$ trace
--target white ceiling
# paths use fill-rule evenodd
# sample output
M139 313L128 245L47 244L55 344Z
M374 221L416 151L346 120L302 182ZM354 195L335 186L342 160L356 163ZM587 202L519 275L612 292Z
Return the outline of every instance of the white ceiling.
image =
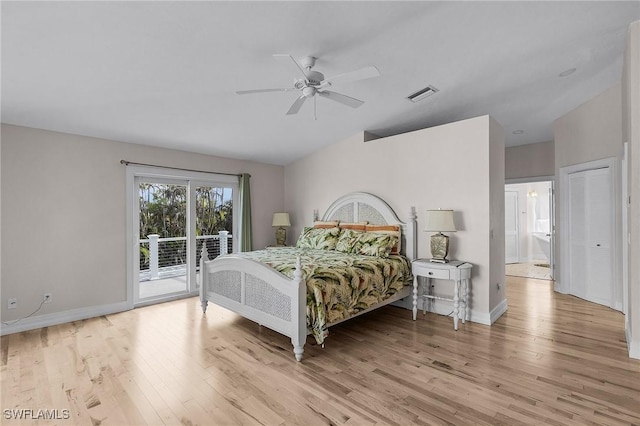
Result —
M507 146L553 140L552 121L620 81L625 37L629 23L640 19L640 1L537 2L52 2L2 2L2 105L2 122L57 131L283 165L364 130L386 136L490 113L505 129ZM284 115L298 94L289 92L237 96L236 90L290 86L299 73L291 62L271 56L275 53L289 53L298 59L309 54L318 58L315 69L329 76L373 65L381 71L381 77L335 85L330 89L366 101L358 110L324 99L317 99L317 122L313 118L313 105L308 101L297 116ZM440 91L420 103L410 103L405 97L431 84ZM572 67L578 71L564 78L557 75Z

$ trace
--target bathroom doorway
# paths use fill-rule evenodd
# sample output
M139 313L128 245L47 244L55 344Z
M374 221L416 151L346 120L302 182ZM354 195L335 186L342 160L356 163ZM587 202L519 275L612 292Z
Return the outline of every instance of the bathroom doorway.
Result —
M505 235L509 235L510 239L505 239L505 270L508 275L547 280L554 280L554 205L553 180L547 180L508 182L505 186Z

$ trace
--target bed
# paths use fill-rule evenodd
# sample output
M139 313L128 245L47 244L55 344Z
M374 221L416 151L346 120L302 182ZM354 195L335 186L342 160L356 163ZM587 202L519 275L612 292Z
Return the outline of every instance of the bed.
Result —
M410 262L416 256L416 213L412 206L407 222L401 221L387 203L372 194L359 192L345 195L331 204L322 217L314 217L314 227L305 228L302 234L320 232L324 235L339 233L338 243L344 243L346 236L362 235L360 227L364 223L367 231L393 227L400 231L392 252L386 256L364 255L362 249L354 253L344 253L338 250L304 246L308 241L299 241L299 246L269 248L252 252L223 255L210 261L204 244L200 264L201 279L200 296L203 313L206 314L208 302L216 304L291 338L295 359L301 362L307 335L312 334L321 345L331 326L412 295L414 310L417 304L417 292L413 289ZM335 232L335 223L344 225Z

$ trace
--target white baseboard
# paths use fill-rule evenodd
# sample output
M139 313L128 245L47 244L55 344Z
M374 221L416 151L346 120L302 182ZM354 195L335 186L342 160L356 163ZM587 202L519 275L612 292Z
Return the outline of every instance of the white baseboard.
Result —
M554 282L554 291L563 294L568 294L568 290L564 288L564 287L561 282L561 280L560 282L557 276L556 279Z
M612 309L619 311L622 313L623 311L622 301L618 301L613 303Z
M505 298L496 308L490 312L479 312L473 309L471 309L469 321L476 323L487 325L490 325L498 319L503 313L507 311L507 302ZM427 311L441 315L452 316L453 314L453 302L444 300L434 300ZM412 309L412 297L408 297L393 304L393 305L402 307L406 309ZM418 301L418 318L424 311L424 306L425 300L420 298Z
M489 316L490 324L492 324L504 314L508 309L507 299L503 299L490 313L490 318Z
M4 336L9 334L81 320L124 311L132 309L131 305L127 302L117 302L119 303L82 308L56 313L42 315L24 319L12 325L6 325L2 324L0 328L0 335ZM503 313L507 311L507 301L505 299L489 313L475 311L471 309L469 321L486 325L490 325L498 319ZM443 301L439 300L432 304L433 310L428 311L443 315L452 315L453 309L453 303L449 301ZM412 309L412 297L407 297L391 304L410 310ZM418 302L419 316L423 310L423 300L419 298ZM636 357L629 355L635 358L640 358L640 344L635 346Z
M6 325L2 324L0 330L0 335L5 335L54 325L91 318L99 316L111 314L124 311L131 309L131 305L127 301L105 305L95 306L70 310L56 313L42 315L23 319L16 323L11 325Z
M630 333L630 329L627 323L627 327L625 329L625 335L628 348L629 357L635 359L640 359L640 342L631 340L631 336Z
M453 315L453 302L444 300L434 300L429 304L431 305L427 310L427 312L435 313L440 315L451 316ZM424 310L424 305L426 302L428 306L429 305L428 301L419 299L418 302L418 317L423 314Z

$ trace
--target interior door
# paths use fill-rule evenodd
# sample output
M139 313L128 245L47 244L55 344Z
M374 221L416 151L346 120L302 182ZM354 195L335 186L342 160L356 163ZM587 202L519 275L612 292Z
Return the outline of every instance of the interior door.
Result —
M569 225L570 271L569 276L571 293L586 300L605 305L611 307L612 299L613 278L612 239L612 216L611 171L609 167L603 168L572 173L569 177Z
M519 262L519 233L518 210L518 191L505 191L505 263L515 263Z
M548 192L549 202L549 219L550 251L549 262L551 279L554 280L555 278L555 186L553 181L550 181Z

